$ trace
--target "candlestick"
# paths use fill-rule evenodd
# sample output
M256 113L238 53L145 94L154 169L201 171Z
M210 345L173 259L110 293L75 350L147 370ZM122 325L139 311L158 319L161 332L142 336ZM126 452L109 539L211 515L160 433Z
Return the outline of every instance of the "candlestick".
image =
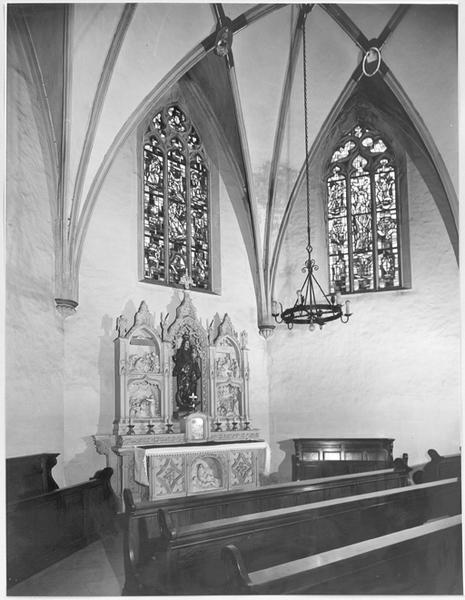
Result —
M349 316L351 315L350 310L350 300L346 300L345 303L345 316Z
M173 423L172 423L169 415L168 415L165 426L166 428L166 433L168 434L173 433Z

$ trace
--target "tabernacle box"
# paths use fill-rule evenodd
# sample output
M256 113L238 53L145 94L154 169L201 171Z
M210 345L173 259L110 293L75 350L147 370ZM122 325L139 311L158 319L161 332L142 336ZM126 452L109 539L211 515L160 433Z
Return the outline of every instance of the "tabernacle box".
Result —
M181 432L185 432L185 437L186 443L200 443L208 441L210 430L210 420L207 414L199 413L192 413L182 419L181 420Z

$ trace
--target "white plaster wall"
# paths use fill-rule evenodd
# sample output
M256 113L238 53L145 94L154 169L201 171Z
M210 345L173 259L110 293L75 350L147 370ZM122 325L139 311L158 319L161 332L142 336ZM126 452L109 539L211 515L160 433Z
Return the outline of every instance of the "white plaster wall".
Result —
M63 452L63 335L61 319L54 308L54 245L52 229L50 186L44 171L44 161L40 137L44 134L37 126L32 114L38 111L36 95L30 94L27 84L27 74L20 69L21 60L13 42L8 49L9 68L7 86L7 139L8 147L6 167L6 231L5 372L5 408L6 456L11 457L46 452ZM60 465L61 459L53 473L58 483L62 481Z
M102 188L92 219L85 243L80 275L80 296L77 314L66 321L65 434L65 471L68 484L81 480L105 464L104 458L96 453L91 437L95 433L111 433L114 414L114 384L113 345L116 318L123 312L135 312L141 301L145 299L158 322L161 312L173 311L179 302L177 291L160 286L138 282L137 248L138 202L139 177L137 172L136 141L133 136L120 150ZM219 296L191 291L193 301L203 325L207 326L217 311L222 317L225 312L229 314L237 331L248 330L249 342L251 417L253 426L260 428L264 437L268 440L268 386L266 368L265 342L258 334L256 323L256 309L252 280L244 247L232 206L221 183L219 196L221 219L221 254L222 292Z
M270 341L270 419L271 441L282 450L273 456L273 466L283 480L291 476L290 455L293 449L292 438L328 436L351 437L393 437L395 456L408 452L411 464L425 462L427 448L435 448L442 454L456 453L460 445L460 393L459 386L460 316L458 267L444 227L433 199L413 164L409 162L408 173L412 278L412 290L352 296L353 316L349 324L331 323L312 333L306 328L288 331L282 325ZM305 215L302 201L295 209L285 243L277 282L276 297L290 300L303 281L300 266L304 259L305 235ZM322 205L312 207L315 228L320 223L320 234L311 236L319 266L318 280L327 288L327 268L325 262Z

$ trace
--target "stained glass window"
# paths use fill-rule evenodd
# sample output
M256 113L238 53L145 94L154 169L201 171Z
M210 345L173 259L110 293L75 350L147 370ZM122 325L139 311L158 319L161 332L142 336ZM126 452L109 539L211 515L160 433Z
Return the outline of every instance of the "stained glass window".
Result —
M210 233L209 228L210 180L208 163L199 137L187 114L176 105L169 105L154 116L145 132L144 143L144 280L164 283L168 285L183 285L190 277L190 286L195 289L211 289L210 272Z
M326 180L327 192L328 240L330 286L332 290L347 293L367 291L376 291L401 287L400 234L400 223L397 188L398 184L395 157L380 133L357 125L340 140L331 157Z

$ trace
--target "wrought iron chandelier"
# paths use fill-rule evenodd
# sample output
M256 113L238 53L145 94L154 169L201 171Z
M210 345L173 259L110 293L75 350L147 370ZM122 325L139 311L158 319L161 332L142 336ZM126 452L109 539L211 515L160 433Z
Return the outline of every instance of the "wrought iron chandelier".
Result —
M351 316L350 307L350 301L346 299L344 310L342 305L341 292L326 294L317 280L314 273L319 268L312 256L310 216L309 170L308 127L307 76L306 51L306 33L305 28L306 16L313 6L301 8L305 13L302 23L303 78L305 145L305 171L307 214L307 245L306 250L309 255L301 272L307 273L302 287L297 291L297 299L292 307L284 309L281 303L273 300L272 305L272 315L278 323L285 322L290 330L296 324L309 326L310 331L314 330L318 324L321 330L325 323L339 319L346 324ZM320 301L316 301L318 290L321 295Z

